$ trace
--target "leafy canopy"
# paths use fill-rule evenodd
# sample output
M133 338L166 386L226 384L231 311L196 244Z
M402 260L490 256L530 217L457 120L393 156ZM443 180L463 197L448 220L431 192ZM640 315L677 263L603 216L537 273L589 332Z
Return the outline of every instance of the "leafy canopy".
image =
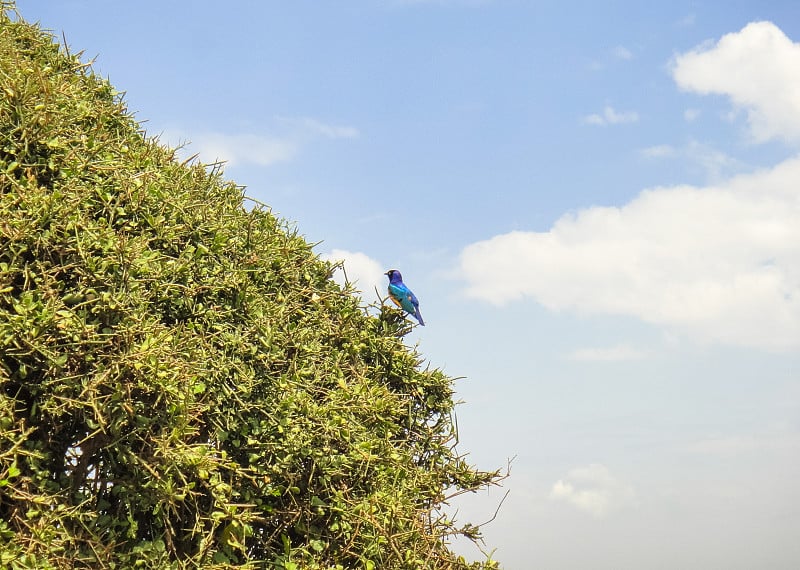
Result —
M0 19L0 568L173 568L239 565L256 568L442 568L495 567L491 561L471 565L448 551L448 538L459 533L478 538L475 526L458 527L439 511L447 495L496 483L499 474L474 470L455 451L452 379L428 367L401 341L408 327L398 311L382 307L379 316L369 316L353 295L330 280L332 266L319 260L304 239L260 204L248 208L241 188L223 180L220 168L176 161L174 152L145 135L111 85L36 26L25 23L5 1Z

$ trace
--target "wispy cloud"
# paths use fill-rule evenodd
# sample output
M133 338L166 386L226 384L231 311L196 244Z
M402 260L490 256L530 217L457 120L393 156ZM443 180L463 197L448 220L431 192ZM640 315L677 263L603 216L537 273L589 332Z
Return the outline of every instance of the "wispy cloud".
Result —
M684 119L688 122L692 122L696 120L700 116L701 112L699 109L689 108L684 111Z
M708 180L716 182L720 181L725 177L733 173L745 169L746 165L740 161L713 147L696 141L691 141L684 150L684 155L701 167L705 173Z
M612 52L613 56L619 59L624 60L629 60L633 59L634 55L630 50L625 47L620 45L613 48Z
M676 148L670 145L663 144L661 145L654 145L640 150L640 152L644 157L651 158L659 158L675 156L678 152Z
M583 120L586 124L601 126L638 122L639 118L638 113L634 111L628 111L620 112L609 106L605 106L601 114L591 114L584 117Z
M359 130L352 126L330 124L308 117L291 118L287 117L277 117L278 126L269 134L254 132L236 133L199 130L190 133L184 129L168 129L160 136L164 141L174 147L181 147L181 156L188 157L196 154L204 163L224 162L229 166L248 164L267 166L294 159L303 147L320 138L333 139L352 139L360 136Z
M800 44L794 43L772 22L755 22L748 25L738 32L725 35L717 42L710 45L705 44L691 51L677 56L672 63L672 74L677 84L685 90L703 94L715 93L728 96L735 107L746 111L750 133L754 141L761 142L776 138L795 142L800 141L800 75L796 72L800 67Z
M636 360L644 358L648 355L647 351L638 349L626 344L623 344L610 347L584 348L575 350L568 355L569 359L577 361L596 362L618 362Z
M433 5L454 5L477 6L491 3L495 0L388 0L390 5L401 6L408 6L432 4Z
M555 482L551 488L550 499L565 502L580 510L599 518L606 516L613 510L635 504L635 493L632 487L613 476L608 468L601 464L590 464L589 466L572 469L566 477Z
M663 144L644 148L639 151L642 156L649 159L667 159L680 158L699 167L704 174L707 182L722 182L725 178L747 170L747 164L707 144L692 140L684 146L679 147Z
M684 451L694 454L734 457L741 457L742 455L755 453L778 452L796 455L800 450L800 433L785 431L776 432L767 432L736 435L714 436L694 441L684 447Z
M165 131L162 135L162 139L172 146L182 146L182 154L188 157L197 154L203 163L225 162L229 166L240 164L255 164L261 166L268 166L293 159L299 149L296 142L290 139L284 139L250 133L242 134L230 134L215 132L199 132L192 139L187 134L174 131Z
M618 45L603 53L599 54L600 58L591 60L588 65L590 70L598 72L601 71L618 62L626 62L632 60L635 56L633 51L626 47L621 45Z
M346 138L344 139L356 138L360 136L360 131L356 128L352 126L342 125L334 125L322 122L316 119L309 117L301 117L297 118L287 117L279 117L280 121L295 128L295 130L308 135L318 135L326 138L335 139Z
M678 21L677 24L680 27L690 27L695 25L696 21L696 14L692 13L689 13Z

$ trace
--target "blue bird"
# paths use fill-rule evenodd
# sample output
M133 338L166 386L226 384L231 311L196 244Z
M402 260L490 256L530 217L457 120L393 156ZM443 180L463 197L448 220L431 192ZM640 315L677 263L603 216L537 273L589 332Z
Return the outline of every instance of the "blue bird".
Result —
M401 273L393 269L385 273L389 279L388 291L390 299L399 307L415 317L421 326L425 325L419 310L419 301L412 291L403 283Z

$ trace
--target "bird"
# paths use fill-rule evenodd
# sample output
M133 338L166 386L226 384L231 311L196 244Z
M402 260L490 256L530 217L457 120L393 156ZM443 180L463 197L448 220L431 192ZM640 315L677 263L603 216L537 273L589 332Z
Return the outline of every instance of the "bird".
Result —
M389 277L388 293L391 300L399 307L415 317L419 324L423 326L425 325L419 310L419 302L417 298L414 294L403 282L401 273L398 270L392 269L384 273Z

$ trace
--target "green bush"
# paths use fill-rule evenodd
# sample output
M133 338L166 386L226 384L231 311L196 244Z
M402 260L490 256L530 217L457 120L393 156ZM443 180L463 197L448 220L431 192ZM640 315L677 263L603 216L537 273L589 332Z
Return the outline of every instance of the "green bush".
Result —
M478 535L474 526L458 527L440 512L448 494L495 484L499 473L476 471L455 452L452 380L440 371L424 367L419 355L401 342L409 326L398 311L381 306L379 316L369 316L353 295L330 280L332 266L319 260L308 243L261 205L247 203L241 188L223 180L220 168L176 161L173 151L148 138L126 109L120 94L48 34L20 19L5 1L0 22L0 568L164 568L245 566L256 568L495 568L494 561L470 564L449 552L448 541L456 534Z

